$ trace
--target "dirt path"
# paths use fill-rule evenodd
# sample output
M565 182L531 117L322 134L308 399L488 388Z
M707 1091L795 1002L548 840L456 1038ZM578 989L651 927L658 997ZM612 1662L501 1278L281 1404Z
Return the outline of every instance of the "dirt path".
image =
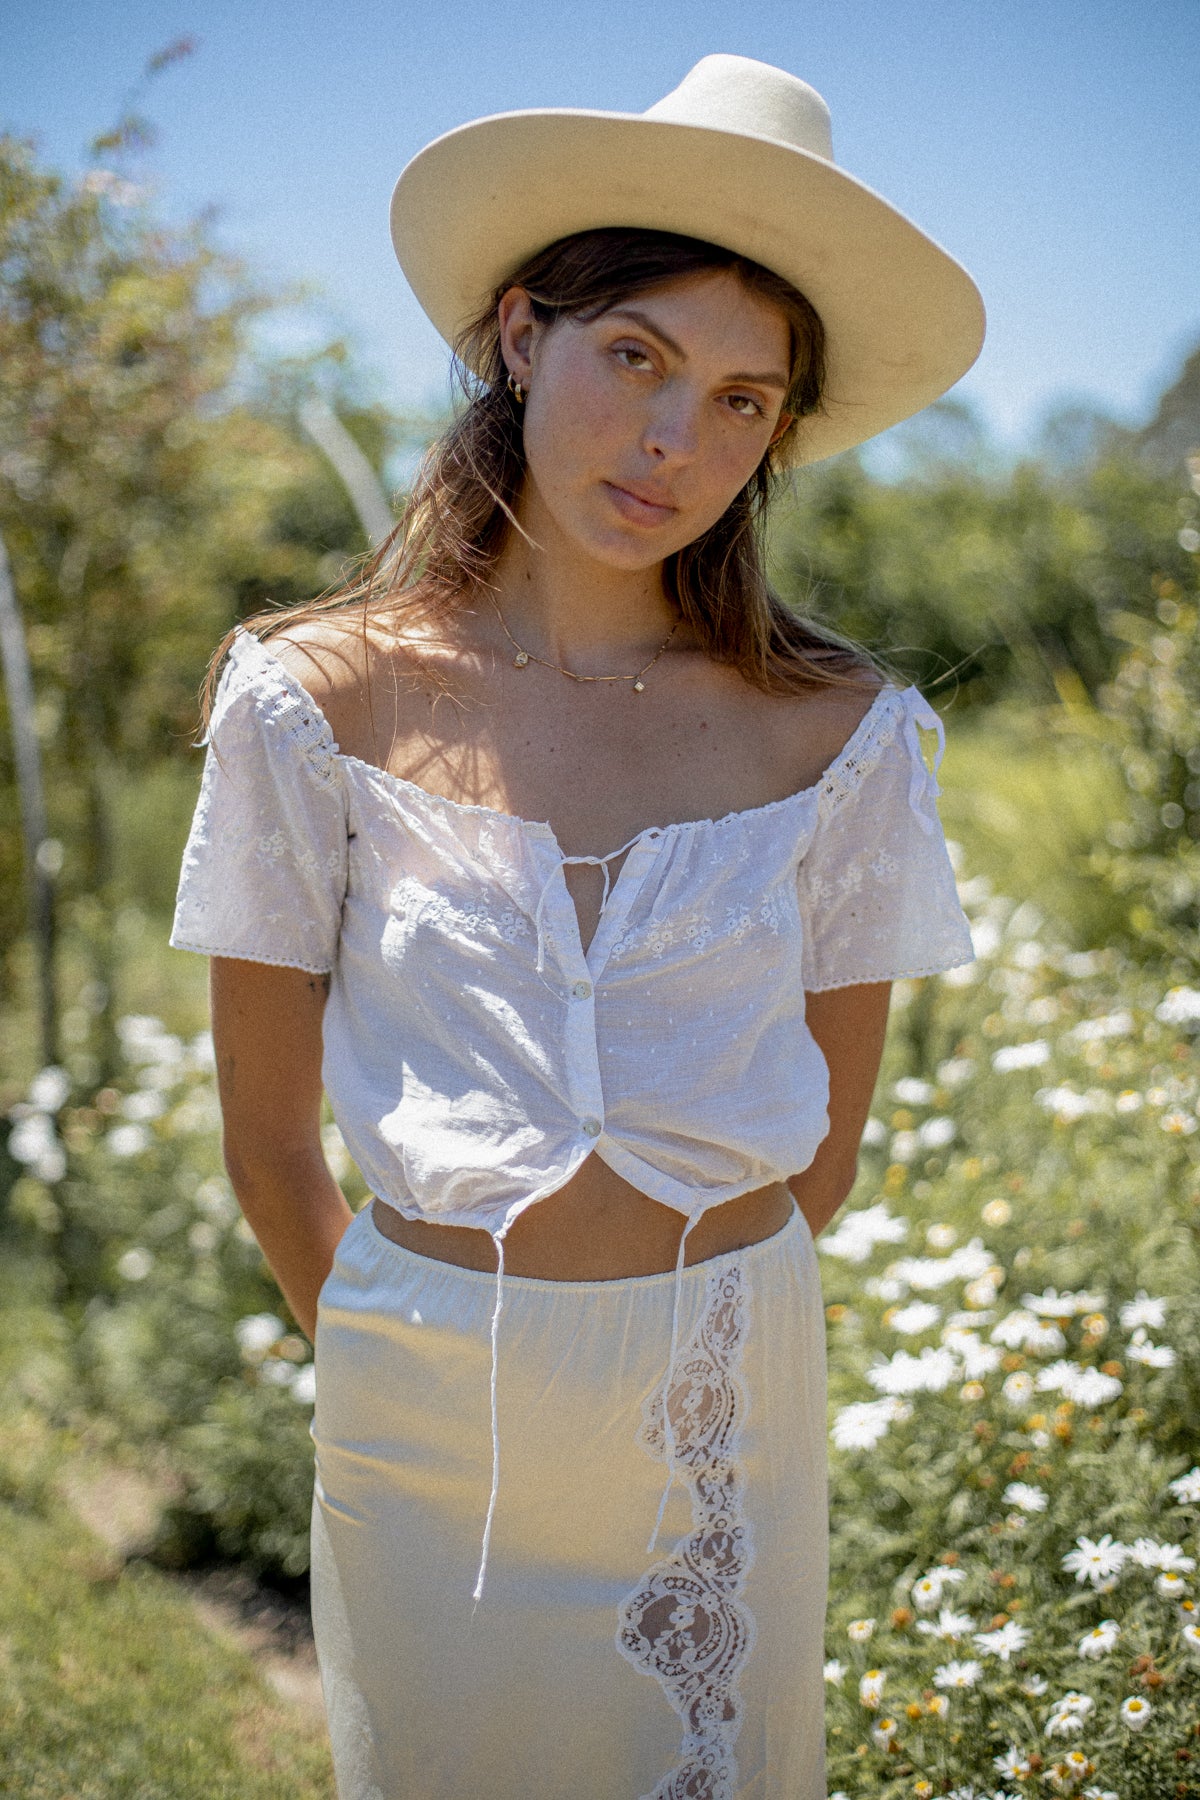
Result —
M161 1573L191 1597L202 1625L214 1635L228 1637L251 1655L277 1697L301 1711L311 1726L324 1726L325 1712L307 1602L292 1600L260 1584L240 1569L233 1567L200 1572ZM57 1476L56 1488L82 1522L120 1557L136 1555L151 1541L163 1506L173 1496L170 1482L100 1459L80 1457L67 1463Z

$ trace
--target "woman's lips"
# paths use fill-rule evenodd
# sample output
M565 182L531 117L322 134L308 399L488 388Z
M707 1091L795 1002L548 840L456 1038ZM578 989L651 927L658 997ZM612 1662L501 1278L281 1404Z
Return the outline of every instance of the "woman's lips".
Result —
M661 524L673 515L676 510L675 506L648 500L635 492L611 482L604 482L614 505L623 517L634 523L656 525Z

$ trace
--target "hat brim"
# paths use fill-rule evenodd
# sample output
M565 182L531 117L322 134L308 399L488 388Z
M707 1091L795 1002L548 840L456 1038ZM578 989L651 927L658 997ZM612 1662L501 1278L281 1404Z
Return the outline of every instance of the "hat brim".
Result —
M403 170L391 198L391 232L396 255L417 299L442 336L451 344L501 283L540 249L560 238L593 228L628 226L670 231L720 244L780 274L806 296L820 316L826 333L827 378L823 412L800 421L791 439L791 463L812 463L858 444L932 403L965 374L980 353L985 321L982 299L971 277L950 255L880 196L830 161L775 139L639 115L571 109L550 109L494 115L460 127L429 143Z

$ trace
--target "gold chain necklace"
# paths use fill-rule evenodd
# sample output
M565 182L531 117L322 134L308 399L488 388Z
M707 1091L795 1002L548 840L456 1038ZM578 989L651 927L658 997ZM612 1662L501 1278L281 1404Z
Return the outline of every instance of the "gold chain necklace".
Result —
M517 653L513 660L514 666L520 668L533 661L554 669L576 681L631 681L635 692L644 692L643 675L664 652L677 628L677 619L657 652L640 670L631 675L581 675L530 653L517 643L508 628L494 594L489 589L489 595L495 608L502 627Z

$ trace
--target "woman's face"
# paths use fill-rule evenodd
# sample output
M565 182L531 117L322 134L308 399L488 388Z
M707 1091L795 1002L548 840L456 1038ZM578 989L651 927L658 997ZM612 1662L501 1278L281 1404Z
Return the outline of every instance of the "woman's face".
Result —
M523 432L528 471L522 501L523 520L536 538L548 519L574 547L610 566L634 570L650 567L694 540L715 523L753 474L773 439L789 422L781 410L790 374L790 332L785 313L747 288L732 271L711 271L681 278L620 303L594 320L563 319L546 328L534 320L524 290L510 289L500 304L501 338L509 370L527 387Z

